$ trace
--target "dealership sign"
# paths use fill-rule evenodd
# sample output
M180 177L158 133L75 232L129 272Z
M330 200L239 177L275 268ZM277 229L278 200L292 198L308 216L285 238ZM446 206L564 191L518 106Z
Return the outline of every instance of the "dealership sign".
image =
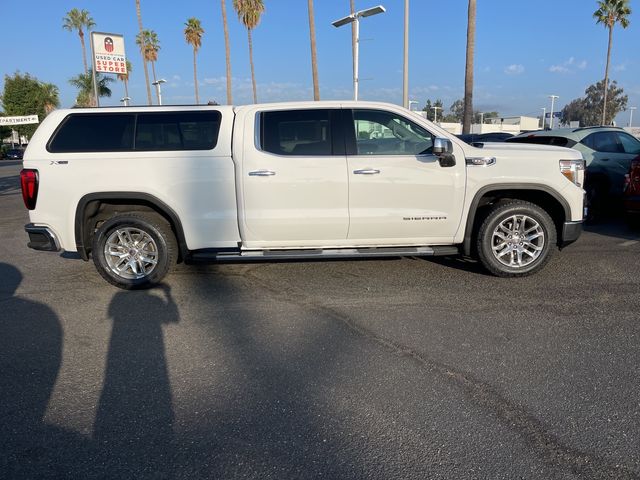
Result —
M96 32L92 32L91 37L93 56L93 61L95 72L117 74L127 74L126 59L125 52L124 39L122 35Z
M38 115L29 115L27 116L18 116L0 117L0 125L11 125L32 124L39 123Z

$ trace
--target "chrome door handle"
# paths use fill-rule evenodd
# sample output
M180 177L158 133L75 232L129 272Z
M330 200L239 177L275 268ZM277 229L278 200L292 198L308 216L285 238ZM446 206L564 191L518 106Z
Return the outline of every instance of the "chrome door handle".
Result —
M277 173L276 172L268 170L258 170L254 171L250 171L248 175L251 176L273 176Z
M353 174L371 175L380 173L380 170L376 169L374 169L368 168L370 169L366 169L354 170Z

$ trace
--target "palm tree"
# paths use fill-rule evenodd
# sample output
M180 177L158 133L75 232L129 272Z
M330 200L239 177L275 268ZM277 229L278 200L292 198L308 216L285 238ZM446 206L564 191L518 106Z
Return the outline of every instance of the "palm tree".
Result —
M313 87L314 95L314 100L316 101L320 100L319 87L318 81L317 60L316 42L315 27L314 15L313 0L308 0L309 29L310 29L311 56L312 66Z
M86 48L84 38L84 28L88 31L96 25L88 10L79 10L75 8L66 13L68 14L63 19L63 29L70 31L77 30L80 38L83 58L84 72L88 73L88 66L86 56Z
M193 47L194 82L195 86L195 92L196 104L199 104L198 82L197 75L197 63L196 59L198 50L201 46L201 41L204 30L199 19L193 17L188 19L185 25L186 27L184 31L186 42Z
M353 75L354 79L356 75L356 61L355 57L356 41L356 37L355 22L351 22L352 44L352 59ZM350 13L352 16L355 12L355 0L350 0Z
M151 92L149 78L148 69L146 61L145 50L144 46L141 46L141 52L143 59L143 63L145 78L148 103L150 106L152 103ZM139 30L139 36L142 36L144 31L141 16L140 0L135 0L137 17Z
M593 16L596 20L597 24L602 23L609 31L607 56L604 81L604 93L602 117L602 125L605 125L609 74L609 70L611 54L613 29L618 22L625 30L629 26L630 22L629 18L631 11L629 4L629 0L598 0L598 9L594 12Z
M473 114L473 76L474 62L475 42L476 0L469 0L468 7L468 17L467 38L466 55L465 78L464 108L463 115L463 134L470 133Z
M129 98L128 87L128 82L129 76L132 70L132 65L130 61L126 59L126 68L127 72L125 73L121 73L117 74L117 79L123 82L124 83L125 91L125 97Z
M226 11L226 0L221 0L221 5L223 24L225 43L226 69L227 105L232 105L232 84L231 86L232 78L230 56L230 45L229 38L228 25Z
M136 38L136 43L142 51L144 61L151 62L153 78L153 83L157 82L157 78L155 68L155 63L158 59L158 52L160 49L160 43L156 32L152 30L143 30ZM158 98L158 103L160 102L158 89L156 91Z
M80 90L79 91L76 101L76 105L83 107L95 107L96 105L93 93L93 77L92 68L86 73L82 73L70 79L69 83ZM112 93L110 88L107 85L115 80L111 77L108 77L99 73L96 74L96 79L99 97L110 97Z
M247 29L251 72L253 93L253 99L254 103L257 103L257 92L253 59L253 48L251 31L256 28L259 23L261 15L265 12L265 8L262 0L233 0L233 7L237 13L239 19Z
M53 84L49 83L41 83L41 88L40 93L41 101L44 107L45 112L47 115L50 113L56 108L60 106L59 95L59 90L57 86Z

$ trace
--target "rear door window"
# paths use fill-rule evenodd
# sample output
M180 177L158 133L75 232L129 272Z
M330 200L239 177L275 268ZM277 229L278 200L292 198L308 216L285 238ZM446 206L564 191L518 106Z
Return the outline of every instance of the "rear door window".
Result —
M136 127L135 150L152 151L193 150L210 150L216 146L219 132L221 117L220 112L214 111L206 112L146 113L138 115Z
M210 150L216 147L221 121L221 113L217 111L192 111L186 112L117 113L70 114L62 123L49 142L47 149L53 153L76 152L107 152L132 151Z
M309 109L307 110L296 110L261 112L261 124L260 147L263 151L280 155L291 156L321 156L332 155L331 109Z
M54 134L47 147L48 151L54 153L85 152L105 152L128 151L132 150L135 114L72 114L67 117Z
M622 145L624 149L625 153L636 154L640 154L640 141L634 137L628 134L624 133L618 133L619 140Z
M608 131L606 132L597 132L589 135L582 140L582 143L593 150L598 152L615 153L624 153L624 148L618 137L617 132Z

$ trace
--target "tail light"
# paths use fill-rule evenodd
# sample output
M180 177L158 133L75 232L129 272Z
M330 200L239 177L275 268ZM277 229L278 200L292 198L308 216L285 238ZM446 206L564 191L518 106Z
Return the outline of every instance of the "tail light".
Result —
M559 164L560 168L560 172L570 181L579 187L582 187L584 183L585 160L582 159L578 160L560 160Z
M22 194L25 206L29 210L34 210L37 202L38 188L39 178L37 170L29 169L23 169L20 174Z

